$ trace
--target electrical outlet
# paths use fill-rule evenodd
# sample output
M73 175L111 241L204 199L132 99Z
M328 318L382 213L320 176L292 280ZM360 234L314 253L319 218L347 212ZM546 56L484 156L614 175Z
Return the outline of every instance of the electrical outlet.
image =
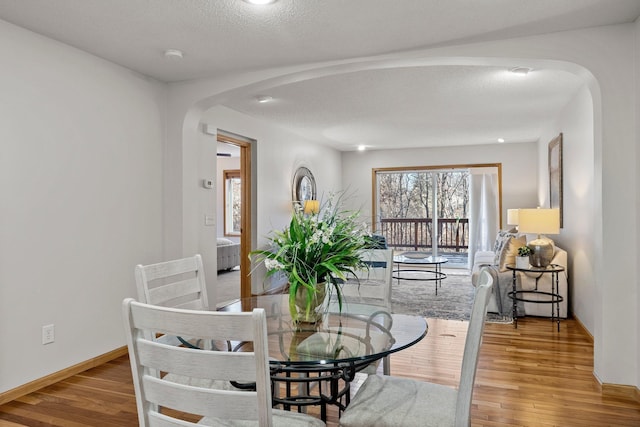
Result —
M55 339L54 330L54 324L50 324L48 325L44 325L42 328L42 343L43 345L53 343Z

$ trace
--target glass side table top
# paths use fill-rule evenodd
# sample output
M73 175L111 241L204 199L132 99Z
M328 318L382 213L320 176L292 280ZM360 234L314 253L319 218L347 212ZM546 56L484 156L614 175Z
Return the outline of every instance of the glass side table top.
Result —
M551 264L545 267L541 267L529 266L525 268L518 267L514 264L507 264L506 267L509 270L521 271L526 272L535 272L546 273L544 272L554 273L561 272L565 270L563 266L555 264Z
M423 264L427 265L432 264L442 264L447 262L446 258L439 256L434 256L427 252L417 252L407 252L397 255L392 258L395 263L408 264Z

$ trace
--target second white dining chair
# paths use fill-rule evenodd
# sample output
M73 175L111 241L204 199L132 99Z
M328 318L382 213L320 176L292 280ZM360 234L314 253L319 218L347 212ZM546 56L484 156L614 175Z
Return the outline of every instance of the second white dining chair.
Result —
M461 371L461 378L458 390L443 385L403 378L373 375L368 377L362 385L340 419L340 426L345 427L468 427L470 423L470 414L473 390L482 335L485 323L487 302L491 293L493 278L484 268L481 272L480 284L477 288L466 338Z
M176 308L199 310L209 310L209 302L202 260L201 255L197 254L193 256L146 265L139 264L135 268L135 276L138 295L138 301L148 304ZM164 334L156 332L152 334L155 340L170 345L230 351L231 346L230 342L203 341L193 337ZM167 378L173 381L189 385L197 385L201 383L198 378L182 377L170 373ZM227 381L216 381L207 383L209 387L221 389L234 390L239 389Z
M139 423L140 427L167 426L192 426L201 425L218 426L301 427L321 427L325 425L321 420L304 414L272 409L271 388L268 351L266 317L263 309L238 313L178 309L144 304L129 298L123 301L122 308L137 405ZM175 336L188 335L206 340L233 340L252 343L252 351L224 352L189 348L165 344L152 339L149 331L156 331ZM235 381L255 384L255 391L223 390L207 387L207 381ZM199 384L185 385L167 379L170 374L179 377L200 378ZM158 377L157 372L169 373Z
M135 275L139 301L151 304L178 308L208 310L209 304L202 258L197 254L193 256L147 265L138 264L135 268Z
M138 264L135 268L135 275L138 297L138 301L149 304L169 307L200 310L210 310L204 271L201 255L197 254L193 256L147 265ZM157 339L175 345L184 345L185 341L179 338L165 335Z
M391 318L384 313L391 313L392 280L393 262L393 249L384 249L366 249L362 251L362 257L369 267L354 271L354 276L350 275L341 287L342 292L343 304L357 303L350 307L350 313L369 316L373 313L372 321L380 323L388 328ZM387 355L382 360L384 375L390 375L390 359ZM375 374L380 361L376 361L362 371L368 374ZM329 310L333 312L339 311L338 303L335 299L330 302Z

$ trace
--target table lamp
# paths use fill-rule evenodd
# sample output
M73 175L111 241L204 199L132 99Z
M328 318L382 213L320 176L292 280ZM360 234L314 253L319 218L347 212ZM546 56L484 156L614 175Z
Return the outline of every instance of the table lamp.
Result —
M514 225L516 229L517 230L518 230L519 220L519 209L508 209L507 212L507 225Z
M560 230L559 213L559 209L539 209L519 209L518 216L519 233L529 233L538 234L538 238L529 242L527 246L531 248L533 253L530 257L530 264L535 267L546 267L551 263L554 253L553 240L540 236L543 234L559 234Z
M304 206L303 208L304 214L310 215L308 214L317 214L319 211L319 201L317 200L307 200L305 201L304 202Z

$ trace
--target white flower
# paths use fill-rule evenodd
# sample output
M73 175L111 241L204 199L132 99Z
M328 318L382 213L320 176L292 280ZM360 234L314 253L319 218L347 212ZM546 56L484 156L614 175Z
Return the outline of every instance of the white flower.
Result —
M280 270L284 269L284 265L279 262L279 261L268 258L264 261L266 269L269 270Z
M310 240L312 243L316 243L323 238L323 232L320 230L316 230L312 235L310 239Z

